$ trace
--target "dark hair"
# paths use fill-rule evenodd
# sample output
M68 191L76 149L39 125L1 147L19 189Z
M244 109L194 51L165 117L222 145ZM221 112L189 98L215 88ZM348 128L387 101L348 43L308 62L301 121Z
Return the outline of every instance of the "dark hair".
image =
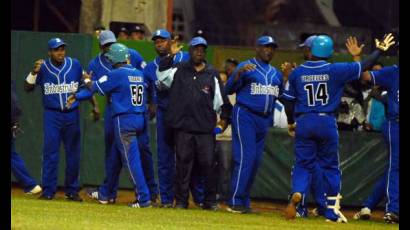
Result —
M378 62L374 63L372 67L376 66L377 65L381 65L379 66L384 67L384 66L381 62Z
M225 60L226 63L230 63L235 65L236 67L239 63L236 59L232 58L229 58Z

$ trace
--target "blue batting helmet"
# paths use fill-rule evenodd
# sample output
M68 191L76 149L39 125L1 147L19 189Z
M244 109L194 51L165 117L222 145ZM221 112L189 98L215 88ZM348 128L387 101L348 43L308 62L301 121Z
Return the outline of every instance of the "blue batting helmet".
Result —
M130 55L129 52L128 48L124 45L119 43L115 43L111 45L108 52L104 54L105 56L113 65L119 63L123 62L127 62L128 59Z
M313 56L323 58L329 58L333 53L333 41L329 36L325 35L319 35L313 40L311 48L311 52Z

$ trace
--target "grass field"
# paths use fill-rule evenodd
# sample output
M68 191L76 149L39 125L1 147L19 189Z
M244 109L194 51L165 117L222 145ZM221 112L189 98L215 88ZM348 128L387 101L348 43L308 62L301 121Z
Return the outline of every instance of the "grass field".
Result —
M87 198L82 203L65 201L62 195L57 196L54 200L50 201L39 200L35 197L28 196L24 195L20 192L12 192L11 201L11 225L12 229L88 229L143 229L147 230L154 229L205 229L209 230L218 229L304 229L349 229L353 230L370 229L381 229L385 230L394 229L399 229L398 225L385 224L380 218L370 221L356 221L349 218L349 223L345 224L326 222L324 218L320 217L313 217L306 219L297 219L292 221L288 221L283 218L278 210L260 209L258 210L268 210L253 214L235 214L229 213L224 210L214 212L210 211L206 211L196 208L185 210L179 210L159 208L150 208L140 209L127 207L125 202L120 201L114 205L101 205ZM85 197L82 191L81 196Z

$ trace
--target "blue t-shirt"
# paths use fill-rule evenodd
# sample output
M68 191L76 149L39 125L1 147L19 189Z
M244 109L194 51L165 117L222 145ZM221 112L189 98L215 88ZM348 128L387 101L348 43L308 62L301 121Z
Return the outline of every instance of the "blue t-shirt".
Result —
M120 114L130 114L141 113L145 112L146 108L146 97L144 94L147 83L145 82L143 73L130 65L126 65L113 70L100 78L96 81L93 81L91 89L92 92L98 92L103 95L111 94L112 114L113 117Z
M273 111L276 99L279 97L282 86L282 73L269 64L259 61L255 57L239 64L229 78L225 86L225 92L228 94L236 93L236 103L247 108L252 111L267 114L271 114ZM234 82L234 77L240 68L247 64L256 64L256 69L252 71L242 73L238 81Z
M374 85L378 85L382 86L386 88L388 93L388 99L387 106L388 104L387 115L387 120L395 120L399 118L399 67L395 65L386 67L378 71L370 71L371 77L372 77L371 81Z
M160 61L160 57L158 55L154 60L148 63L144 70L144 74L150 84L154 83L155 85L155 95L153 95L153 99L154 103L159 105L158 106L161 108L166 108L169 102L169 90L168 88L164 88L159 82L156 73L157 69L158 71ZM181 51L176 54L175 54L173 63L174 65L180 62L185 62L189 60L190 58L189 54L186 52Z
M41 65L40 70L36 79L36 84L40 86L42 90L43 100L43 104L45 108L59 110L64 110L66 103L68 97L73 93L77 91L82 78L82 74L83 70L78 60L70 57L65 57L64 62L59 66L54 66L50 59L45 60L43 64ZM71 107L72 108L78 107L79 102L75 102Z
M296 100L295 109L295 113L334 113L339 106L345 84L350 81L355 80L360 78L362 70L360 62L342 63L329 63L325 61L307 61L296 68L290 75L282 96L286 99L291 100Z

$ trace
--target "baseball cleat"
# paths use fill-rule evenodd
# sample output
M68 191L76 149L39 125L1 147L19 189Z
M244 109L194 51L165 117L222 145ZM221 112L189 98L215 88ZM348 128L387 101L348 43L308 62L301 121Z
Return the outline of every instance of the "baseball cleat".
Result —
M289 203L285 209L285 218L288 219L294 219L296 216L297 212L296 207L300 202L302 199L302 194L298 192L294 193L292 195Z
M79 195L78 193L73 193L75 194L66 194L65 197L67 200L73 201L82 202L83 200Z
M340 194L335 195L337 196L329 196L327 197L328 203L327 208L325 211L324 216L326 217L326 221L330 221L340 223L347 223L347 219L342 213L340 210L340 201L342 197Z
M151 203L150 201L142 202L136 201L127 205L132 208L147 208L152 207Z
M40 193L41 191L42 193L42 188L38 185L35 186L35 187L28 192L25 193L28 195L35 195Z
M238 205L232 205L234 206L229 206L225 209L229 212L234 213L238 213L243 214L247 213L246 208L242 206Z
M91 189L86 192L88 197L92 198L92 199L96 200L101 204L110 204L108 203L112 204L115 203L115 199L114 198L108 199L103 199L99 194L98 190L96 189Z
M389 212L385 214L383 218L384 219L386 223L390 223L392 224L399 223L399 215L396 214L392 212Z
M371 217L371 210L369 208L365 207L363 207L360 211L354 214L353 219L357 220L361 219L359 220L369 220Z

